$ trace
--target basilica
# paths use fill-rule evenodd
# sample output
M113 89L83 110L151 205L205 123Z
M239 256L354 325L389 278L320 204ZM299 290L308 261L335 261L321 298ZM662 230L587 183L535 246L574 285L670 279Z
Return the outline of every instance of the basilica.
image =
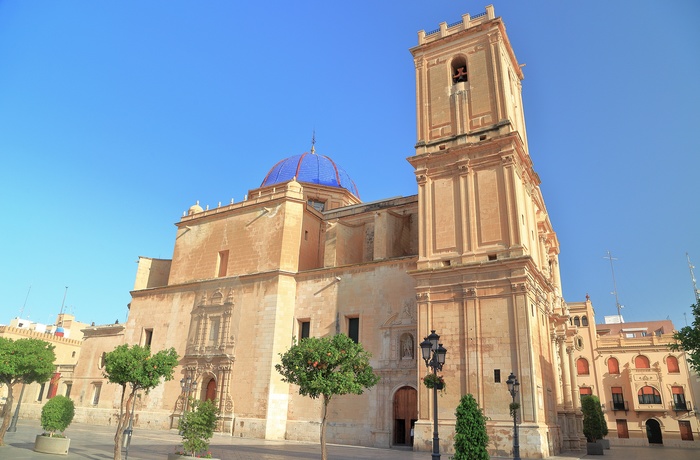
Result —
M214 400L221 412L219 431L238 437L318 441L322 403L301 396L275 372L275 364L296 338L346 333L372 354L372 365L382 380L364 395L337 397L329 407L328 442L382 447L407 446L430 452L434 417L432 392L421 383L427 371L418 344L434 330L448 353L443 371L446 387L439 399L438 417L442 452L452 452L456 408L463 394L472 393L487 416L491 455L510 456L513 441L507 378L512 372L519 381L520 454L527 458L542 458L585 446L574 357L577 328L561 293L558 259L559 245L529 152L521 94L523 75L502 20L489 5L484 12L452 24L442 23L432 33L418 32L418 44L410 50L415 64L417 135L414 154L407 159L415 170L416 195L364 203L350 174L326 152L309 151L280 160L243 201L206 209L194 203L178 221L172 259L140 258L127 323L87 327L72 379L71 397L76 401L76 421L114 425L119 406L120 387L108 383L102 373L103 355L122 343L148 345L153 351L174 347L181 358L174 379L141 396L136 403L136 427L167 429L176 427L188 397Z

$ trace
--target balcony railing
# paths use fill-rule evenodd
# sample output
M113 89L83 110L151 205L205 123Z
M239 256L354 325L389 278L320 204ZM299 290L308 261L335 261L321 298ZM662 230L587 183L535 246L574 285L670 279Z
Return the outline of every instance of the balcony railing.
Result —
M686 401L682 402L671 402L671 409L677 412L684 411L688 412L692 410L692 406L690 402L691 401Z
M611 407L613 411L623 411L621 410L628 411L629 409L629 405L628 401L614 401L610 403L610 407Z

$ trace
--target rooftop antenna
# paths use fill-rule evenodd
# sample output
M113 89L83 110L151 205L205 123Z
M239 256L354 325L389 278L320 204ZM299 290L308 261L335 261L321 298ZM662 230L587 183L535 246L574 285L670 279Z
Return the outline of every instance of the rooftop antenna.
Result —
M29 294L30 294L31 288L32 286L30 285L28 289L27 295L26 295L24 303L20 311L19 317L22 318L24 310L25 309Z
M614 288L614 290L611 294L615 295L616 306L618 314L618 318L621 324L623 322L621 314L621 310L623 307L619 302L614 271L613 260L617 260L617 258L613 258L609 250L608 249L606 259L610 260L611 269Z
M700 305L700 291L697 286L696 280L693 269L695 268L691 263L688 253L686 251L686 255L690 272L694 293L695 295L696 305Z

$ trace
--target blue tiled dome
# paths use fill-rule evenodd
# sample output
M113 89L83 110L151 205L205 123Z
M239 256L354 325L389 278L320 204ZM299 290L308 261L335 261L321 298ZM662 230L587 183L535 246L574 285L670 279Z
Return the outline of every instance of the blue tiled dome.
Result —
M326 156L313 153L305 153L287 158L277 163L268 173L262 183L261 187L272 185L280 183L284 183L294 178L299 182L304 182L328 186L343 188L349 191L355 196L359 198L359 193L354 182L341 166L336 164L333 160Z

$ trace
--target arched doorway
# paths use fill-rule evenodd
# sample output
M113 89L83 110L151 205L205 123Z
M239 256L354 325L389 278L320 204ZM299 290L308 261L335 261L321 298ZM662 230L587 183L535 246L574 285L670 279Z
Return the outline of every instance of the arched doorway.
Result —
M213 378L208 381L206 388L206 391L205 400L210 400L214 401L216 398L216 382Z
M417 391L411 387L405 386L397 390L394 397L394 402L393 417L394 421L393 444L411 446L413 445L413 428L418 416L417 405Z
M660 425L658 421L654 419L650 419L646 421L646 426L647 436L649 444L663 444L662 438L662 434Z

